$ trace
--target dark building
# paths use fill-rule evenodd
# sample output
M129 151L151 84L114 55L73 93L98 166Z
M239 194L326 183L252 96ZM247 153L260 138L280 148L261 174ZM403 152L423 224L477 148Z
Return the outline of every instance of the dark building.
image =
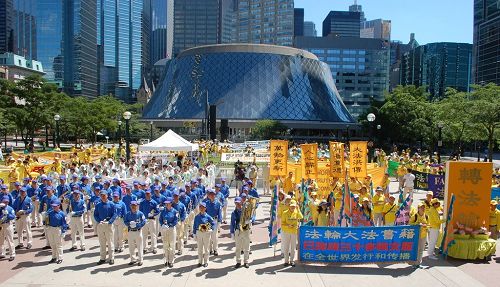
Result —
M317 36L317 32L315 23L311 21L305 21L304 24L304 35L302 36L308 36L315 37Z
M228 119L230 131L232 135L242 132L246 133L254 126L256 121L264 119L275 119L292 129L337 130L344 130L347 124L353 125L354 121L339 96L329 68L314 55L306 51L282 46L246 44L230 44L226 45L213 45L194 48L183 51L169 64L161 85L144 109L143 119L148 121L153 120L156 126L165 127L182 127L185 122L200 124L206 117L206 105L217 105L217 119Z
M13 0L0 0L0 54L8 52L14 52L14 40L13 19L14 17Z
M415 48L404 54L401 66L401 84L406 85L425 86L428 92L435 98L442 98L445 94L446 88L453 88L462 91L469 91L472 80L472 45L464 43L429 43Z
M304 36L304 9L302 8L295 8L294 11L294 37L300 36Z
M371 105L370 100L375 100L380 101L384 100L384 93L388 90L389 84L389 70L390 48L389 42L381 39L374 39L347 37L331 37L297 37L295 40L295 47L306 50L315 54L321 61L326 63L330 69L336 84L339 94L352 115L356 118L367 109Z
M476 84L495 83L500 86L500 2L497 0L474 0L474 54L473 58L474 62L474 80Z
M323 22L323 30L322 34L324 38L325 37L331 35L335 37L360 37L360 12L336 11L331 11L327 16Z
M400 41L391 41L390 62L390 84L389 91L391 91L397 86L401 84L401 65L403 58L404 54L415 48L419 46L419 43L415 39L415 34L411 32L410 37L410 41L406 44L404 44Z
M360 22L362 22L366 21L365 15L362 9L362 5L357 5L357 0L354 0L354 4L349 6L349 11L352 12L359 12L360 14Z
M37 46L36 23L35 13L33 1L19 0L0 0L0 53L10 52L24 57L29 60L37 58Z

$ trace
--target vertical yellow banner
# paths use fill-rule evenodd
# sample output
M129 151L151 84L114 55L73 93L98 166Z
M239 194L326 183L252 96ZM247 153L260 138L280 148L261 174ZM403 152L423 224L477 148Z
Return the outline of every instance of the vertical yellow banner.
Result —
M270 140L270 176L278 176L287 177L287 171L288 149L288 142L281 140Z
M483 222L488 229L489 223L489 208L491 193L491 182L493 167L493 163L461 162L447 162L445 184L445 200L446 198L445 208L448 208L452 194L456 195L453 207L453 216L450 223L455 227L457 222L468 227L475 229L483 226Z
M330 192L332 188L330 181L331 180L330 173L330 169L326 163L320 163L318 167L317 181L318 187L318 195L322 198L326 198Z
M332 177L341 178L343 177L345 168L344 161L344 145L343 143L335 142L330 142L329 144L330 156L330 174Z
M317 160L318 162L317 155L318 147L317 143L313 144L302 144L301 147L302 155L301 153L302 163L302 177L305 179L316 179L317 177Z
M351 177L362 178L366 177L367 173L367 141L355 141L350 143L350 159L349 176Z

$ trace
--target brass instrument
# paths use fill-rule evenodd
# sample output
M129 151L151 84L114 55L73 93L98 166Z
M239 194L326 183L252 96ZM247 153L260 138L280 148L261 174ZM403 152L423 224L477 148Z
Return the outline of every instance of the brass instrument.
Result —
M205 223L207 224L200 224L198 228L199 231L203 232L207 232L211 230L212 228L211 224L209 223Z
M252 197L248 197L247 201L243 204L242 209L242 215L241 215L239 224L240 230L244 230L245 231L250 229L251 228L251 224L250 224L252 216L256 208L257 202L257 198Z

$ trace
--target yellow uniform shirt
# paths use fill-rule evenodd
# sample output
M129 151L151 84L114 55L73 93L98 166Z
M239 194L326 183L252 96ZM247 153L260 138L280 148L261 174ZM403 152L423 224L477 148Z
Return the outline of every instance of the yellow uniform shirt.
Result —
M296 234L298 230L299 226L299 222L303 219L303 216L297 207L293 212L289 209L285 210L282 214L281 221L282 226L281 227L283 232L285 233L289 233Z
M361 183L357 181L353 182L350 182L349 185L349 190L353 193L359 193L359 191L361 188Z
M318 215L318 207L320 202L319 200L315 200L315 201L311 199L311 201L309 203L309 207L310 209L313 222L316 222Z
M497 209L494 210L496 211L491 211L490 209L490 224L489 222L490 227L496 226L497 231L500 231L500 211Z
M327 215L326 211L322 211L322 212L318 214L318 217L316 226L328 226L328 213Z
M442 226L440 225L445 222L445 221L441 219L439 214L439 210L432 206L433 207L430 207L428 212L427 213L430 228L438 229Z
M287 193L291 191L293 191L293 183L291 178L286 178L283 185L284 192Z
M418 225L423 224L427 225L428 223L427 215L425 215L425 212L423 216L422 216L417 213L416 214L411 216L410 219L410 225ZM421 226L420 231L420 238L424 238L427 237L427 232L428 228L425 226Z
M378 193L373 196L372 204L373 202L373 212L376 213L382 213L383 211L384 206L385 202L385 196L382 194L379 195Z
M339 191L337 191L334 195L335 201L334 205L335 211L340 211L342 206L343 195L341 190Z
M403 163L402 165L401 162L398 167L397 172L398 177L403 177L406 173L406 169Z
M398 210L397 204L395 202L394 204L386 203L383 207L384 220L386 224L390 223L394 224L394 223L396 219L396 214Z
M279 203L277 213L278 213L278 217L282 218L281 217L283 212L288 209L288 205L283 201Z

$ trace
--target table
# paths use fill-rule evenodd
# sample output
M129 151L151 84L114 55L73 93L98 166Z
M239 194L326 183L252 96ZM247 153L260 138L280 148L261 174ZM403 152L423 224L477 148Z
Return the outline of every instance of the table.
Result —
M490 239L485 240L477 239L455 239L453 244L448 248L448 256L459 259L468 259L472 260L479 259L484 259L495 254L496 250L496 240Z

